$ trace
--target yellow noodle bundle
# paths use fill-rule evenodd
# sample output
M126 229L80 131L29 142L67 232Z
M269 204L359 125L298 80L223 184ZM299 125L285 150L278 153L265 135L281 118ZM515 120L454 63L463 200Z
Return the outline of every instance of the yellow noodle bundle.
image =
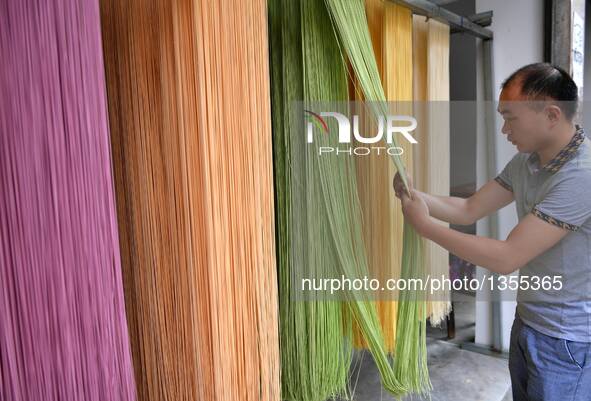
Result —
M382 283L391 278L400 279L402 252L403 214L391 187L396 170L387 154L374 152L366 156L356 157L358 189L363 215L363 231L369 265L370 273ZM391 103L390 112L405 115L412 115L412 15L411 10L393 3L376 0L365 0L365 7L374 53L387 100ZM382 296L383 300L377 301L377 308L384 335L385 346L390 352L394 351L396 335L397 311L397 292ZM412 174L412 146L407 140L401 140L398 145L405 150L401 157L409 173ZM357 328L354 333L356 347L364 347ZM361 92L357 89L354 95L357 100L364 100ZM367 122L366 129L372 132L376 129L374 125ZM370 121L368 113L363 121Z

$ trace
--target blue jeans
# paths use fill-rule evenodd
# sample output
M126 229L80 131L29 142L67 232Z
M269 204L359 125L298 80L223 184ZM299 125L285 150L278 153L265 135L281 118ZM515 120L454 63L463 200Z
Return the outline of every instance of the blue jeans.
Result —
M571 341L548 336L524 324L520 318L516 315L511 332L509 366L512 385L513 401L591 401L591 343Z

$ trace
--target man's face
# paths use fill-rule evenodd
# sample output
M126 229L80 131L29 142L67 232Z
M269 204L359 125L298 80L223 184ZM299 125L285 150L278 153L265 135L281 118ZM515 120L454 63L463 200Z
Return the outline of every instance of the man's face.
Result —
M502 90L499 100L498 112L503 116L504 121L502 132L512 144L516 146L518 151L528 153L535 152L545 144L550 137L550 128L544 108L536 108L532 102L529 102L521 95L519 83L515 83Z

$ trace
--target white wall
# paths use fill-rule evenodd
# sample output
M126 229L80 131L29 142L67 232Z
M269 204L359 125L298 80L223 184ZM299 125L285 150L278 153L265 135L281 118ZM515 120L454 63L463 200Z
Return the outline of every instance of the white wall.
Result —
M494 65L494 85L497 99L502 81L515 70L524 65L534 62L543 61L544 35L544 2L540 0L476 0L476 13L493 10L493 22L490 28L494 33L493 51ZM485 294L477 294L476 311L476 343L484 345L492 345L491 303L482 301ZM515 147L509 143L501 133L502 119L497 114L495 141L497 154L496 161L498 173L516 152ZM489 151L485 146L484 127L480 117L477 141L477 162L478 166L477 183L478 188L491 178L486 172L486 157ZM509 301L501 303L502 348L508 351L510 330L514 316L515 302ZM499 212L499 238L504 239L517 223L515 205L511 204ZM477 80L479 84L477 89L478 99L483 99L481 57L478 57ZM487 221L478 224L477 232L485 236L488 230ZM478 268L478 275L487 274L484 269Z
M591 134L591 4L588 4L585 11L585 45L584 66L585 70L584 75L584 91L583 98L584 102L583 125L586 129L587 135Z

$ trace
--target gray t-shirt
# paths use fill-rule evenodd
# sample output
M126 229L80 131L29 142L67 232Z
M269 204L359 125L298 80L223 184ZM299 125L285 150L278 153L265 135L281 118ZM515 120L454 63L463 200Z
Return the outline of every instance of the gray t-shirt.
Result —
M517 298L517 313L526 324L547 335L572 341L591 342L591 155L591 145L582 128L578 127L577 131L567 146L555 157L544 166L540 166L537 153L517 153L494 180L513 192L519 221L530 213L548 222L570 231L566 236L551 248L528 263L520 269L520 278L526 278L530 285L541 280L552 283L554 276L558 281L545 288L541 285L525 290L519 286Z

